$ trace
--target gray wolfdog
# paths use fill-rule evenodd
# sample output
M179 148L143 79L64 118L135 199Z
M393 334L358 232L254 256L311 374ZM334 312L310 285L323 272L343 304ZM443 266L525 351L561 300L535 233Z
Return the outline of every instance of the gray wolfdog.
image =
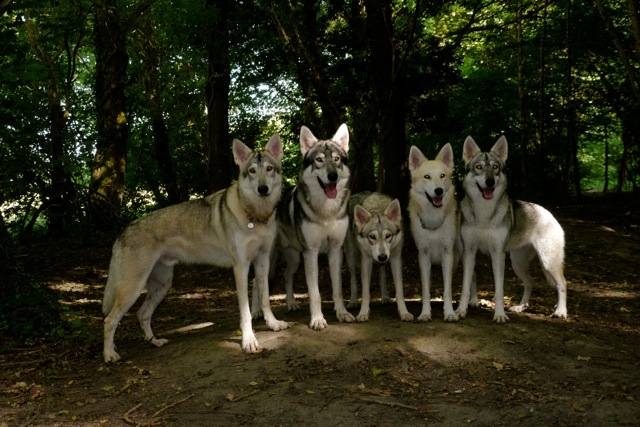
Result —
M452 297L452 276L458 264L459 257L462 251L462 242L460 236L460 214L458 210L454 186L452 182L452 174L454 165L453 152L451 144L445 144L437 155L434 160L428 160L416 146L411 147L408 162L412 180L408 210L410 218L412 234L418 251L418 258L422 284L422 311L417 320L425 322L431 320L430 290L431 286L431 264L440 264L442 268L443 280L444 320L453 323L459 319L453 308Z
M548 282L557 288L558 299L554 317L567 318L566 298L567 288L563 270L565 240L563 229L550 212L542 207L532 203L510 199L507 194L507 179L504 169L508 154L507 139L502 135L489 152L483 152L470 136L465 141L463 151L466 172L463 183L465 196L461 203L461 234L464 248L463 263L463 289L457 312L461 318L465 318L470 294L476 292L472 285L472 274L474 269L477 250L491 257L495 286L495 303L494 322L501 324L510 321L504 310L504 281L505 253L510 253L513 270L524 283L524 292L519 304L510 308L511 312L521 312L527 308L534 281L529 272L529 264L536 254Z
M412 321L413 317L408 311L405 303L402 276L402 261L403 235L401 209L399 201L381 193L363 192L351 196L348 205L350 224L350 228L345 239L344 250L351 275L351 299L348 307L357 307L358 299L356 272L356 264L359 259L362 288L362 302L360 312L355 319L360 322L368 321L370 312L370 286L373 262L380 264L379 275L382 302L388 302L389 298L387 293L385 269L386 263L390 262L396 293L396 301L401 321Z
M275 210L282 192L282 176L281 172L282 146L279 135L273 134L264 151L253 151L237 139L233 141L233 154L240 171L237 183L202 199L185 202L158 210L131 223L115 241L103 303L104 322L104 362L115 362L121 358L115 351L114 336L119 322L146 287L147 295L137 315L146 340L157 346L167 344L167 339L156 339L151 328L151 318L155 309L164 298L172 285L174 265L179 262L208 264L233 268L239 301L243 351L250 353L259 351L259 344L253 332L248 297L248 274L252 263L261 294L262 308L268 327L275 331L286 329L288 324L275 318L269 305L268 278L270 255L277 232Z
M328 256L334 306L339 322L354 322L355 318L346 309L342 294L341 272L343 255L342 246L348 227L347 205L350 193L349 187L350 173L347 162L349 136L346 124L342 124L330 140L318 140L307 127L302 126L300 134L300 148L303 159L302 168L297 185L284 194L277 213L278 225L278 234L276 250L282 252L286 261L285 280L288 308L293 311L299 308L294 298L293 289L293 277L300 264L300 254L303 255L305 273L309 297L311 319L310 328L316 330L326 329L327 323L322 312L319 285L318 254L327 252Z

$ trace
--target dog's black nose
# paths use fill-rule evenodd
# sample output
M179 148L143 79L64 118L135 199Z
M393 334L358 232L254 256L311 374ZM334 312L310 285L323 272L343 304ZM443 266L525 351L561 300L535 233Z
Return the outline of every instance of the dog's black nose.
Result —
M261 185L258 187L258 191L260 195L266 195L269 191L269 187L265 185Z
M442 196L442 195L444 191L442 188L439 187L434 190L434 191L437 197L438 196Z
M388 258L386 254L380 254L378 257L379 262L386 262L386 261Z
M331 172L328 174L328 178L330 182L336 182L338 180L338 176L337 172Z
M487 178L485 182L487 186L491 188L494 187L495 183L495 182L494 178Z

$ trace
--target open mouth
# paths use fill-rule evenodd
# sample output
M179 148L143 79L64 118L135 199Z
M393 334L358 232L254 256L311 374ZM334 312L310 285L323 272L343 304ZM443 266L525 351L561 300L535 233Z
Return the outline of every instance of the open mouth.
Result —
M437 197L437 196L432 198L426 191L425 194L427 198L433 206L437 208L442 207L442 197Z
M335 199L337 196L337 188L336 183L323 183L321 179L318 176L318 181L321 187L324 191L327 198L331 199Z
M494 192L494 188L490 187L482 188L478 183L477 185L482 194L484 199L489 200L490 200L493 198Z

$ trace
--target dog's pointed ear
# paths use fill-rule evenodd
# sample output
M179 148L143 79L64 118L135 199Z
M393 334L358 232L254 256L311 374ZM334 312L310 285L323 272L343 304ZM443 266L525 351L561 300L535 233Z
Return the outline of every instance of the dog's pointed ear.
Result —
M415 146L411 146L409 154L409 160L408 160L410 172L412 174L417 170L420 165L426 158L419 148Z
M497 155L500 160L504 163L506 162L508 155L508 144L505 136L503 134L497 141L492 148L491 151Z
M310 130L310 129L303 125L300 132L300 148L303 158L306 154L313 146L318 140L317 139Z
M436 155L436 160L440 161L448 167L448 168L453 169L454 165L454 159L453 150L451 144L447 142L441 149L437 156Z
M354 223L356 226L356 228L359 232L363 228L370 219L372 217L371 213L364 208L360 205L356 205L354 209Z
M471 136L467 136L464 142L463 151L463 158L466 166L481 150L480 149L474 140Z
M384 215L395 224L399 227L402 222L400 201L398 199L394 199L387 207L384 212Z
M332 140L338 143L345 152L348 152L349 148L349 133L347 125L344 122L338 129L334 136L333 136Z
M268 142L265 148L274 158L280 162L282 161L283 153L283 149L280 137L278 133L274 133Z
M239 166L242 166L246 161L249 156L253 151L241 141L238 139L234 139L233 142L233 150L232 148L235 163Z

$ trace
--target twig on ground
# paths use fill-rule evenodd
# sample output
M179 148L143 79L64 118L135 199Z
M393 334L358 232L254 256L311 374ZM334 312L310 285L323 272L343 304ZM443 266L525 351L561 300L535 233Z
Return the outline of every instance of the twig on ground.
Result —
M362 400L368 402L395 407L399 407L416 411L419 409L417 407L395 402L390 402L374 399L362 397L358 397Z

